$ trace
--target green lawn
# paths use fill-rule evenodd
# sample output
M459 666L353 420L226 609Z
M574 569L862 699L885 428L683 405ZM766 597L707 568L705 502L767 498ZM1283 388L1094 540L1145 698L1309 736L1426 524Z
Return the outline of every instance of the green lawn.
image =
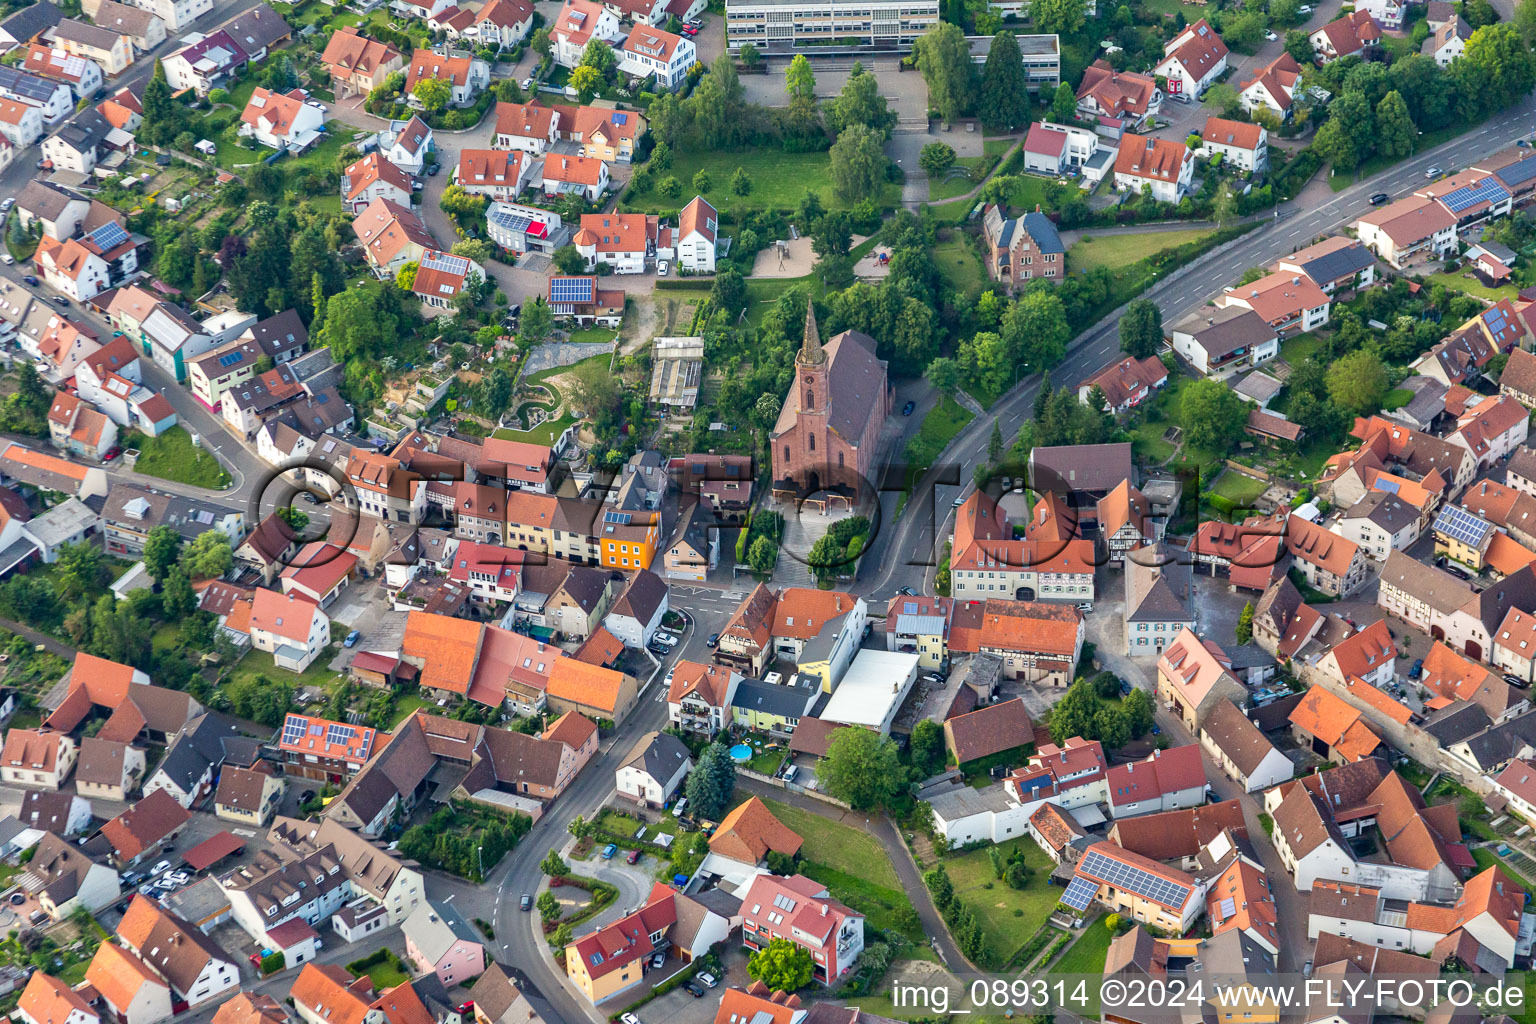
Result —
M1014 210L1032 211L1037 204L1046 209L1050 208L1045 196L1045 183L1046 179L1028 174L1019 174L1010 197L1010 205Z
M980 294L987 282L986 270L978 254L965 237L961 236L949 241L938 243L932 248L932 258L941 276L951 288L974 299Z
M392 956L390 959L370 966L364 972L371 980L376 992L381 992L387 989L407 983L410 979L409 975L398 966L398 960Z
M1137 456L1161 463L1172 457L1175 447L1162 436L1170 426L1181 425L1180 403L1183 389L1190 382L1190 378L1172 374L1169 384L1161 391L1147 408L1146 419L1132 430L1133 445ZM1208 465L1216 461L1215 453L1185 444L1181 452L1179 462L1185 464Z
M133 467L135 472L179 483L216 490L229 488L231 480L214 455L204 447L193 445L191 436L182 426L175 426L154 438L132 431L123 442L123 448L137 448L140 453Z
M1471 851L1480 872L1491 866L1497 865L1505 875L1525 890L1536 892L1536 884L1524 878L1507 865L1503 863L1491 849L1485 848L1479 848Z
M1383 404L1384 411L1391 411L1401 408L1410 402L1414 396L1414 392L1405 388L1395 388L1388 393Z
M808 285L812 299L821 298L825 293L825 287L820 277L814 273L802 278L749 278L746 282L748 299L746 312L748 322L755 326L759 326L764 315L780 297L796 286Z
M930 205L926 208L936 221L940 223L959 223L964 220L978 200L974 198L968 198L934 205Z
M924 418L917 434L908 441L904 452L907 464L906 489L910 490L933 463L949 442L973 419L973 414L945 395Z
M1176 230L1121 234L1085 235L1068 250L1068 266L1075 271L1102 266L1112 270L1126 268L1164 249L1200 240L1210 232L1202 229L1174 229Z
M1281 358L1294 367L1298 365L1319 348L1322 343L1322 339L1314 334L1306 333L1296 335L1282 342L1280 353Z
M618 332L610 328L595 326L594 327L578 328L569 332L569 343L612 343L616 338Z
M1489 287L1481 282L1469 269L1468 271L1444 271L1428 276L1426 282L1432 284L1439 283L1451 291L1460 292L1493 301L1504 299L1514 300L1518 294L1518 289L1513 285Z
M799 834L804 842L799 855L804 859L882 887L899 890L900 883L881 844L872 836L862 830L777 801L765 800L768 809L787 827Z
M1084 933L1068 948L1050 969L1053 974L1083 974L1100 975L1104 974L1107 952L1112 936L1110 930L1104 926L1104 919L1100 918L1086 926Z
M295 674L286 669L277 667L270 653L250 649L242 659L231 668L229 678L231 682L264 675L271 679L281 679L290 683L295 689L312 685L324 687L339 677L339 673L333 671L327 667L333 653L333 648L328 648L302 673Z
M1240 507L1250 507L1264 492L1269 486L1265 482L1228 469L1223 472L1211 490L1231 500Z
M284 157L273 165L280 170L291 172L296 169L315 170L334 176L337 157L342 149L353 142L352 136L359 130L338 120L327 122L327 132L324 139L297 158ZM209 139L218 146L214 162L224 169L238 173L269 157L273 151L263 146L251 149L225 141L220 137ZM237 92L254 83L249 80L237 88ZM244 109L244 101L240 101L236 109Z
M429 712L436 712L435 702L416 694L397 697L394 705L393 718L389 725L389 731L393 730L412 713L419 709L425 709Z
M1023 850L1025 862L1032 871L1030 882L1024 890L1014 890L996 877L986 848L943 861L956 893L973 912L999 962L1007 962L1044 927L1059 900L1061 890L1046 883L1053 864L1033 840L1023 837L996 846L1006 858L1015 848Z
M829 170L828 152L789 153L767 148L739 151L696 151L674 154L671 168L653 173L656 180L672 175L683 185L683 196L678 200L666 200L654 189L641 197L625 197L621 209L654 212L663 209L677 209L693 195L692 179L699 170L707 170L713 181L713 189L706 197L722 214L770 208L795 209L807 190L815 190L828 209L846 209L856 203L841 200L834 193ZM900 201L900 186L887 182L870 198L878 208L889 209ZM727 185L738 167L744 169L754 184L748 196L736 196Z
M542 445L551 445L567 427L576 422L575 418L566 413L554 420L547 420L530 431L519 431L506 428L499 428L492 432L492 436L498 439L524 442Z

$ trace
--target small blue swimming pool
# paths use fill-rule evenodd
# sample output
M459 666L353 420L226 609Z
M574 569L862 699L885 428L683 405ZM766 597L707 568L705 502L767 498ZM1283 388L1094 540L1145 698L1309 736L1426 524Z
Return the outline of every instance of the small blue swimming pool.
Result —
M744 763L750 760L754 753L751 747L746 744L738 744L731 747L729 751L731 757L735 761Z

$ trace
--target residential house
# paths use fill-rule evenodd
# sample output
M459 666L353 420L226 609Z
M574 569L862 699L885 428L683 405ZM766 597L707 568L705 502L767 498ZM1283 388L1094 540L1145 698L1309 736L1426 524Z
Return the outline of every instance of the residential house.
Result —
M1246 793L1254 793L1290 780L1295 770L1294 764L1267 739L1257 725L1230 699L1223 699L1209 712L1200 728L1200 743L1225 774L1242 785Z
M659 809L670 803L693 764L687 747L673 735L652 731L640 737L615 773L615 785L619 795L649 808Z
M810 952L814 963L812 980L830 986L844 976L864 947L864 917L831 897L826 887L798 874L787 877L765 874L754 877L742 896L742 939L746 948L753 951L764 948L775 939L785 939Z
M1015 749L1032 741L1033 725L1021 699L1015 698L947 718L942 725L946 749L956 765L961 766Z
M50 126L60 123L75 110L75 102L73 92L68 84L42 77L14 67L0 68L0 97L33 106L40 110L44 124Z
M433 131L418 115L412 115L408 120L390 120L388 129L377 134L377 151L388 161L406 173L418 177L423 174L435 149Z
M164 57L161 62L173 91L192 90L200 99L216 88L228 88L236 80L251 58L225 29L217 29L207 34L191 33L188 44ZM174 32L179 27L167 21ZM212 0L196 0L210 5ZM172 0L155 0L168 3Z
M422 302L424 306L440 310L454 310L456 298L468 288L476 287L478 282L485 282L487 278L483 267L468 258L436 250L429 250L423 253L411 290Z
M1318 686L1312 686L1290 715L1289 720L1297 743L1332 761L1346 763L1373 757L1384 742L1359 710L1331 692Z
M1201 134L1205 149L1212 153L1221 155L1228 164L1242 171L1252 173L1263 173L1267 168L1268 154L1266 130L1260 125L1212 116L1208 117Z
M1197 99L1227 71L1228 48L1205 19L1201 18L1178 33L1164 45L1164 58L1153 68L1153 74L1166 78L1168 95Z
M1371 252L1359 242L1346 236L1339 235L1329 237L1282 258L1272 266L1272 272L1302 274L1311 280L1327 295L1370 287L1376 280L1376 262Z
M1129 72L1118 72L1104 60L1098 60L1085 69L1077 91L1078 111L1093 117L1105 117L1119 121L1126 130L1133 130L1142 125L1148 117L1157 113L1161 108L1163 93L1152 76Z
M25 71L47 80L63 84L69 87L77 101L92 97L105 84L101 66L91 59L75 55L60 47L34 42L27 49L25 58L19 66ZM80 173L90 173L88 168Z
M44 139L41 146L43 158L54 170L72 171L82 175L90 175L96 168L98 161L105 155L104 144L113 127L95 108L87 108L65 123L53 134Z
M1038 210L1017 218L1006 218L1003 210L995 204L988 204L983 210L983 231L987 244L987 268L991 278L1012 290L1035 278L1059 280L1066 276L1066 249L1053 223Z
M1467 42L1472 36L1473 28L1457 13L1448 20L1435 26L1429 38L1425 39L1420 52L1433 58L1440 67L1447 67L1465 52Z
M385 159L376 151L346 167L341 178L341 189L343 201L347 209L354 213L360 213L377 200L384 200L404 208L409 208L413 192L411 179L406 173Z
M566 0L550 27L550 36L553 47L553 57L556 63L572 69L578 65L588 43L595 38L616 47L624 37L618 17L604 6L591 0Z
M1081 538L1061 541L1052 537L1015 539L1007 514L995 500L977 490L957 511L951 558L954 597L958 600L1006 598L1028 601L1039 600L1093 601L1093 542ZM1096 467L1085 457L1076 471L1085 483L1097 481ZM1073 495L1096 503L1113 485L1103 488L1090 488ZM1031 458L1045 460L1049 449L1036 448ZM1049 471L1032 479L1051 480ZM1042 490L1060 490L1059 486L1042 486Z
M1440 202L1415 194L1398 200L1362 216L1352 224L1360 241L1374 251L1378 257L1396 269L1405 270L1419 263L1443 259L1455 247L1458 218Z
M29 979L21 995L16 1011L18 1019L28 1024L101 1024L101 1016L80 994L62 981L41 971L35 971Z
M464 918L452 903L426 900L403 921L406 957L417 970L432 974L446 987L463 984L477 977L485 970L487 959L482 936Z
M655 952L673 955L686 962L703 956L714 943L725 940L730 929L730 920L709 909L700 902L657 882L642 906L614 922L584 936L565 948L566 976L588 1002L598 1005L642 982L646 963Z
M628 35L616 49L619 58L618 69L621 73L640 79L653 78L657 87L671 91L678 88L686 79L688 70L697 60L697 50L692 39L650 26L634 25Z
M95 24L71 18L62 19L54 29L53 41L57 47L72 55L94 61L108 77L118 75L132 63L134 55L133 42L129 35L115 30L98 16Z
M1203 376L1223 377L1274 358L1279 353L1279 332L1263 317L1247 306L1234 303L1200 308L1171 326L1172 348Z
M84 797L122 803L137 789L146 772L146 758L144 750L120 741L103 738L99 736L82 737L75 776L77 793Z
M1201 640L1193 629L1186 628L1162 651L1157 664L1156 696L1161 703L1173 705L1174 712L1191 732L1197 731L1212 712L1224 702L1247 702L1247 690L1231 672L1230 659L1214 642Z
M11 785L26 787L40 787L56 790L62 786L73 771L79 755L78 745L69 735L50 731L12 727L6 734L3 748L0 752L0 780Z
M299 153L318 141L325 126L326 110L307 101L303 92L296 88L283 95L259 86L252 94L241 116L241 135L250 137L270 148Z
M354 221L352 226L369 262L381 278L392 278L408 262L419 262L426 252L438 249L438 244L422 220L408 208L385 199L375 199Z
M1382 37L1381 27L1369 13L1363 10L1357 10L1323 26L1309 35L1316 62L1324 64L1346 56L1359 56L1369 48L1379 45Z
M131 898L116 931L118 940L169 985L174 1002L196 1007L228 995L240 986L240 971L236 961L201 930L165 908L154 899L140 895Z
M382 84L391 73L402 70L404 63L404 55L390 44L371 39L361 34L352 26L342 26L332 33L321 59L331 73L337 96L365 95Z
M1283 120L1289 119L1296 88L1301 75L1301 67L1289 53L1282 53L1279 57L1255 71L1252 78L1239 84L1239 94L1242 108L1251 114L1262 108L1269 109Z
M1086 912L1088 905L1094 900L1135 921L1174 934L1184 934L1203 910L1206 884L1183 871L1165 866L1106 841L1091 845L1077 862L1073 879L1062 895L1062 902L1079 914Z
M1118 191L1146 192L1159 202L1176 203L1186 195L1191 187L1194 164L1193 153L1182 140L1167 140L1128 133L1121 137L1114 166L1114 186Z
M53 922L65 920L78 908L84 908L93 915L118 900L121 893L117 871L112 867L93 860L57 834L48 831L35 847L36 852L26 866L18 882L37 895L39 907Z
M470 55L455 56L438 54L430 50L416 49L406 70L405 90L412 105L419 106L420 102L413 93L416 83L429 78L446 82L450 87L449 105L456 107L467 107L474 103L476 97L490 85L490 69L486 62Z
M172 1016L172 1001L169 986L134 953L110 942L101 942L86 970L85 981L100 997L106 1009L122 1024L155 1024Z
M516 200L529 184L529 176L535 168L533 162L524 152L487 149L462 149L459 156L459 162L454 174L454 181L470 194L487 196L494 201L503 202Z
M1166 385L1168 377L1167 369L1160 359L1153 357L1143 359L1127 356L1080 383L1078 390L1079 401L1091 405L1092 389L1097 388L1104 398L1104 410L1115 416L1130 410Z
M263 761L256 768L227 767L221 771L214 799L215 814L218 818L261 828L266 827L277 810L287 786Z
M667 700L669 723L683 730L703 732L707 736L714 736L730 721L736 686L743 679L738 672L720 665L706 665L680 658L669 672Z
M1280 336L1316 330L1329 322L1331 299L1310 278L1297 274L1273 273L1224 293L1215 300L1218 307L1241 307L1254 311Z
M151 10L109 0L97 0L94 11L86 11L95 24L127 37L136 51L141 54L153 50L166 40L167 32L165 22ZM124 92L137 103L137 97L125 87L117 93L115 99L119 102L125 101Z
M717 210L700 196L696 196L680 211L678 226L674 233L674 243L679 266L695 273L714 273L715 267L717 238L719 222Z

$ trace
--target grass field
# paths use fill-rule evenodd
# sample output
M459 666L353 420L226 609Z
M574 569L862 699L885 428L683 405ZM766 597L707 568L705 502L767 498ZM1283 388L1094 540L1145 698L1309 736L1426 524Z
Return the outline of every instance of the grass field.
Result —
M931 202L940 202L962 196L979 185L1003 155L1015 144L1017 140L1006 138L984 140L984 156L957 158L955 166L967 169L971 172L969 176L963 175L946 176L937 180L930 179L929 198Z
M490 435L498 439L519 441L543 445L551 445L567 427L576 422L575 418L566 413L554 420L547 420L531 430L519 431L508 428L499 428Z
M932 464L945 447L973 418L972 414L952 399L946 396L925 416L917 434L908 441L904 454L907 462L906 487L909 491Z
M137 448L140 453L133 468L138 473L184 484L216 490L222 490L230 486L230 477L212 453L205 448L193 445L191 436L182 426L175 426L155 437L132 432L121 442L124 448Z
M692 179L699 170L706 170L712 178L713 188L705 197L722 213L771 208L796 209L807 189L816 191L827 209L845 209L855 204L841 200L835 195L830 175L828 152L786 153L774 148L737 151L697 151L675 154L670 169L654 172L655 181L672 175L683 185L684 195L677 201L664 199L655 190L631 200L627 198L622 208L652 212L662 209L677 209L693 195ZM871 199L878 208L886 209L895 206L900 200L900 187L887 181ZM729 183L737 168L744 169L754 184L748 196L737 196L729 190Z
M1257 500L1269 486L1265 482L1228 469L1223 472L1211 490L1233 501L1240 507L1247 507Z
M1068 250L1068 266L1074 271L1103 266L1113 271L1128 267L1162 250L1198 240L1210 233L1201 229L1175 229L1177 230L1107 235L1086 235Z
M408 982L411 977L402 969L399 959L392 955L382 962L371 965L363 972L372 982L375 990L380 992Z
M252 649L231 668L230 682L263 675L271 679L280 679L290 684L295 690L312 685L325 687L338 677L338 673L328 668L328 664L334 654L329 649L316 658L303 673L295 674L284 668L277 668L271 654Z
M861 830L778 801L766 800L765 804L782 823L801 836L804 842L800 854L804 859L855 877L861 877L875 885L892 889L900 889L900 883L884 849L874 837Z
M1052 973L1066 973L1100 975L1104 973L1106 958L1112 935L1102 918L1087 925L1083 934L1069 947L1050 969Z
M962 236L952 240L936 244L932 251L932 258L944 280L951 288L974 299L981 293L987 281L986 270L974 248Z
M914 944L913 955L924 959L930 956L919 922L882 846L874 837L859 829L777 801L768 800L764 803L781 822L801 836L804 842L800 851L805 875L827 886L832 895L865 915L870 929L899 931Z
M1133 444L1138 455L1159 463L1164 462L1174 454L1174 446L1162 437L1170 426L1181 425L1180 403L1183 389L1192 378L1172 375L1170 382L1156 397L1148 408L1146 419L1132 431ZM1185 444L1180 454L1179 462L1187 464L1208 465L1216 461L1215 453Z
M1519 290L1513 285L1504 285L1496 287L1489 287L1476 278L1471 271L1450 271L1429 275L1426 280L1430 284L1438 283L1450 290L1463 293L1492 301L1503 299L1515 300Z
M1414 392L1406 388L1395 388L1388 393L1383 404L1383 410L1391 411L1401 408L1413 400Z
M1284 341L1281 346L1280 356L1288 363L1294 367L1303 361L1320 347L1322 343L1322 339L1310 333L1304 333L1292 337Z
M1026 863L1033 872L1028 886L1022 890L1014 890L996 878L986 848L946 859L944 863L956 893L973 912L999 962L1007 962L1045 925L1059 900L1060 890L1046 884L1053 864L1031 839L1019 838L996 846L1007 857L1015 847L1023 851Z

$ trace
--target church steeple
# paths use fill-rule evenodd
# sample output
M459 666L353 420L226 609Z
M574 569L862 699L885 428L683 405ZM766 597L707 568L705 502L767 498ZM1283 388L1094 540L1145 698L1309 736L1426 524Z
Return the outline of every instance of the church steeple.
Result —
M802 348L797 356L797 362L809 365L816 365L824 363L826 359L825 353L822 347L814 313L814 301L808 301Z

